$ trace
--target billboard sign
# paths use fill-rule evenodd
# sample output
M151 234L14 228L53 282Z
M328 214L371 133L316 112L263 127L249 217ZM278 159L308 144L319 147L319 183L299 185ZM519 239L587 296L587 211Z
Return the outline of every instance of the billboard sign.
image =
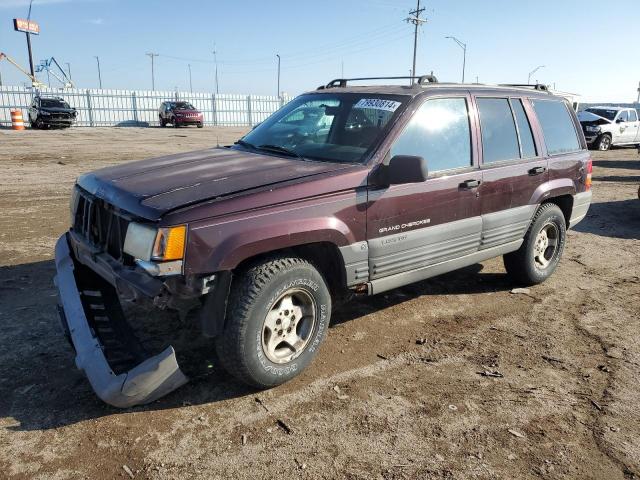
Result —
M39 35L40 31L39 23L30 20L22 19L14 19L13 22L15 31L23 32L32 34Z

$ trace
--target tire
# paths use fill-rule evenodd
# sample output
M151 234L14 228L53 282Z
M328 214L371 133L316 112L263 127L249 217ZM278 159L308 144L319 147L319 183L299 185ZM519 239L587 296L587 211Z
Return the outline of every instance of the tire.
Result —
M555 203L545 203L538 209L524 238L524 242L518 251L507 254L503 257L505 267L510 277L517 282L524 285L535 285L543 282L552 275L556 268L562 255L566 241L566 220L560 208Z
M165 128L166 127L166 123L164 119L161 117L159 117L159 123L161 128Z
M175 116L172 120L173 127L175 128L179 128L179 124L175 118Z
M198 123L200 124L197 124L197 128L203 128L203 124L202 123Z
M319 347L326 335L330 319L331 307L331 297L324 278L312 264L305 260L295 257L277 256L252 265L234 279L228 304L225 328L220 336L215 339L216 351L222 365L230 374L249 385L260 388L269 388L283 383L295 377L305 369L316 355ZM297 342L298 350L289 347L287 341Z
M611 135L607 134L603 134L596 140L595 144L595 148L600 151L606 151L610 149L612 145L612 139Z
M44 129L42 121L40 117L37 117L35 121L31 123L32 128L37 129Z

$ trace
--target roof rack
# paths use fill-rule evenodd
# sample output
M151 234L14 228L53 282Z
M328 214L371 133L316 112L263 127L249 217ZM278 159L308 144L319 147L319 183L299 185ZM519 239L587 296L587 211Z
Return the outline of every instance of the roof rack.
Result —
M528 88L529 88L541 91L549 92L549 89L547 85L536 83L538 84L500 84L499 86L509 87Z
M401 76L379 77L366 77L343 79L335 79L329 82L328 84L318 87L318 90L338 87L343 88L347 87L347 82L353 81L374 80L406 80L410 79L412 80L417 79L417 85L424 85L430 83L439 83L435 75L423 75L421 76Z

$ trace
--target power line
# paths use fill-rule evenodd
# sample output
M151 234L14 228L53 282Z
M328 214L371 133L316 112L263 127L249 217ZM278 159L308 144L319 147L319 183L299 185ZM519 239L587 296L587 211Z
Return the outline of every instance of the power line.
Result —
M415 10L409 12L410 16L405 19L405 21L414 25L414 38L413 55L413 59L412 76L416 76L416 63L417 49L418 31L418 27L427 22L427 19L421 19L420 16L425 10L425 8L420 8L420 0L417 0L417 6Z

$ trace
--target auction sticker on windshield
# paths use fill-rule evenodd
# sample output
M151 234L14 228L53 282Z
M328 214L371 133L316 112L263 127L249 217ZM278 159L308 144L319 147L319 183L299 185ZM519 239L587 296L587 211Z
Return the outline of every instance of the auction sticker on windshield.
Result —
M393 112L402 104L396 101L376 98L369 99L367 98L363 98L358 101L354 106L354 108L368 109L372 109L388 111Z

